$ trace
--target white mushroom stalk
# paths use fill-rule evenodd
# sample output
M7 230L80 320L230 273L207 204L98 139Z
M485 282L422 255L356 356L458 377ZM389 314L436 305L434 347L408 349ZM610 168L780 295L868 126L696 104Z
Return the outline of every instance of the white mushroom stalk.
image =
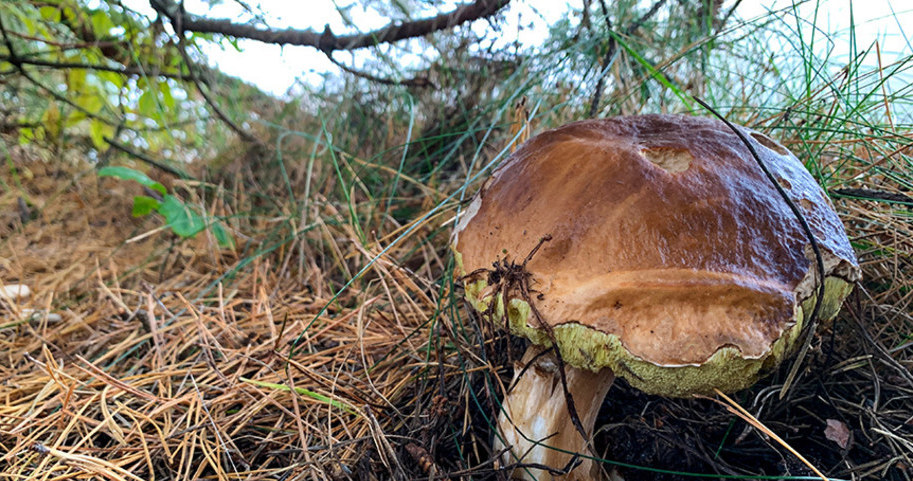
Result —
M579 420L585 430L586 439L576 430L568 408L557 361L553 351L544 352L542 347L532 345L515 367L515 377L511 388L504 400L498 420L498 433L493 446L496 451L506 451L501 460L504 466L514 466L512 478L533 481L550 481L555 478L568 481L604 480L603 469L589 458L600 456L592 449L592 435L598 411L615 378L613 371L606 367L597 372L565 366L567 389L573 399ZM560 472L565 468L574 468L564 475ZM538 469L532 465L546 466L551 469ZM575 452L582 455L573 460Z

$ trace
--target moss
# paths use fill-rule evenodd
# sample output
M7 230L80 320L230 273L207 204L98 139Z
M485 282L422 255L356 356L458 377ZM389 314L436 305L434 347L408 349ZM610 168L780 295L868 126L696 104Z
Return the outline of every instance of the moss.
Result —
M764 373L774 368L791 353L804 324L804 312L810 312L816 300L813 295L796 308L796 323L787 329L764 356L757 358L743 358L739 349L729 346L721 347L702 365L670 366L658 365L635 356L626 349L616 335L600 332L575 322L558 325L552 329L564 360L574 366L595 371L608 366L620 377L626 378L630 384L647 393L681 397L697 394L712 394L715 387L727 393L749 387ZM530 326L531 307L522 299L511 299L507 311L512 333L528 338L536 344L548 347L551 343L547 331ZM852 289L852 284L835 277L826 277L825 282L825 298L819 317L825 320L833 318L838 312L843 300ZM493 297L498 300L493 319L501 319L504 307L499 296L486 292L487 281L481 280L466 285L466 295L473 307L482 312L486 310Z

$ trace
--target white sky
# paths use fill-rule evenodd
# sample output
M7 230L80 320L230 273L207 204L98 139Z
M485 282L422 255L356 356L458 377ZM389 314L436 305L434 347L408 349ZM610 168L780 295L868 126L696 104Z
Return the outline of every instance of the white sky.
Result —
M818 28L824 30L835 43L832 58L846 58L849 51L848 37L839 34L848 32L852 10L858 48L862 51L878 40L885 63L913 53L913 3L909 0L868 0L853 2L849 0L822 0L808 2L800 7L803 18L810 22L816 5L818 9ZM281 47L243 39L239 44L241 51L212 47L206 51L211 63L226 73L238 77L274 94L282 95L299 80L312 84L320 83L322 73L339 71L322 53L311 47ZM387 21L384 17L361 7L359 2L350 0L322 0L261 0L250 4L258 5L268 25L274 28L310 28L321 32L327 23L337 35L354 32L346 26L335 5L342 6L358 28L365 31L383 26ZM513 0L508 7L502 40L507 43L517 41L529 45L546 38L549 25L564 16L569 5L580 6L583 0ZM186 0L187 11L215 18L228 18L246 22L251 15L241 11L236 2L230 0L210 10L201 0ZM749 1L740 5L737 11L743 19L761 15L770 9L791 6L791 0ZM459 1L440 2L439 10L413 13L416 19L452 9ZM149 11L148 2L144 0L129 0L127 4L141 11ZM335 57L351 65L353 56L341 51ZM810 25L804 25L804 31L810 31ZM731 0L725 2L724 9L731 4ZM823 41L817 44L824 49Z

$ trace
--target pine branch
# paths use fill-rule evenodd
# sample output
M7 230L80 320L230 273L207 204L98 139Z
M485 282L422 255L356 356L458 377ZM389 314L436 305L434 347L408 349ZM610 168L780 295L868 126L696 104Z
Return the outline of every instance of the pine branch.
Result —
M309 46L328 52L339 50L353 50L406 39L419 37L492 15L507 5L511 0L476 0L471 3L462 4L450 12L419 20L403 22L394 21L379 29L365 33L337 36L327 27L322 33L311 29L291 29L277 30L248 24L236 23L226 19L214 19L186 13L181 6L172 0L149 0L152 7L162 15L170 19L173 25L178 25L185 31L199 33L213 33L283 45Z

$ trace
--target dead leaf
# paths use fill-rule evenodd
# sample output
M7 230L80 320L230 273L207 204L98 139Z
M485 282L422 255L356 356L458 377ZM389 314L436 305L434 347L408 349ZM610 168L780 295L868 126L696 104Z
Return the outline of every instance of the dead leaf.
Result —
M838 420L832 419L826 419L826 426L824 433L826 438L834 442L840 447L845 450L849 446L851 434L846 424Z
M27 285L17 284L9 284L11 285L0 286L0 300L14 301L19 300L23 300L29 298L31 294L31 290Z

